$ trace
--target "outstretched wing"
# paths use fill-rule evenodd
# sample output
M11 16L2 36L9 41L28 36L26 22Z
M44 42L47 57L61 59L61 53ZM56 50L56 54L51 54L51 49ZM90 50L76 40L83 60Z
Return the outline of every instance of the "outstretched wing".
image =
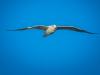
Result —
M11 31L15 31L28 30L37 29L44 30L45 30L49 27L46 26L41 25L37 26L33 26L22 28L17 29L13 30L8 30Z
M82 29L71 26L57 26L57 30L62 30L62 29L66 30L70 30L74 31L87 33L90 34L95 34Z

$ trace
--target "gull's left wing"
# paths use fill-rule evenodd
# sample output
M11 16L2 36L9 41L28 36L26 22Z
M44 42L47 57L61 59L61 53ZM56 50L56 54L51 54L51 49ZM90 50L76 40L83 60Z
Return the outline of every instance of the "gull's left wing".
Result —
M95 33L89 32L87 31L82 29L71 26L57 26L57 30L70 30L78 32L82 32L90 34L94 34Z

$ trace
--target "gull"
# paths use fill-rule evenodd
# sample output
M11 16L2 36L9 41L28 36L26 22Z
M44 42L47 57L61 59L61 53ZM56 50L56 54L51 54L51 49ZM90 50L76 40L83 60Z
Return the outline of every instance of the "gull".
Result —
M91 34L95 34L91 32L89 32L87 31L73 26L61 26L63 25L59 26L58 26L54 24L55 25L44 26L46 25L41 25L31 26L23 28L21 28L13 30L8 30L11 31L19 31L28 30L32 30L36 29L43 30L44 31L44 35L42 36L46 37L54 33L55 31L60 30L72 30L73 31L86 33Z

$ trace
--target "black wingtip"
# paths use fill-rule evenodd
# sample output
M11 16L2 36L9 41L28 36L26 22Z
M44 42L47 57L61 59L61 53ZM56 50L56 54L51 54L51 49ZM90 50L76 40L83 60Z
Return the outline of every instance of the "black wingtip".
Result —
M95 34L97 33L87 32L86 33L91 34Z
M97 34L95 33L94 33L84 30L79 31L81 32L89 34Z
M92 34L96 34L98 33L94 33L86 31L85 32L85 33Z

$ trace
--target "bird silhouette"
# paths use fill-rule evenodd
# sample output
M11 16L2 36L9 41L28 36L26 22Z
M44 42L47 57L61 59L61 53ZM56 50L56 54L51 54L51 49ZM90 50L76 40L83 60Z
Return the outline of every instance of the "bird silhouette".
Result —
M44 31L44 35L42 36L46 37L54 33L55 31L60 30L72 30L73 31L86 33L90 34L94 34L96 33L89 32L85 30L72 26L58 26L54 24L55 25L44 26L46 25L41 25L31 26L23 28L21 28L13 30L8 30L11 31L19 31L28 30L32 30L36 29L43 30Z

